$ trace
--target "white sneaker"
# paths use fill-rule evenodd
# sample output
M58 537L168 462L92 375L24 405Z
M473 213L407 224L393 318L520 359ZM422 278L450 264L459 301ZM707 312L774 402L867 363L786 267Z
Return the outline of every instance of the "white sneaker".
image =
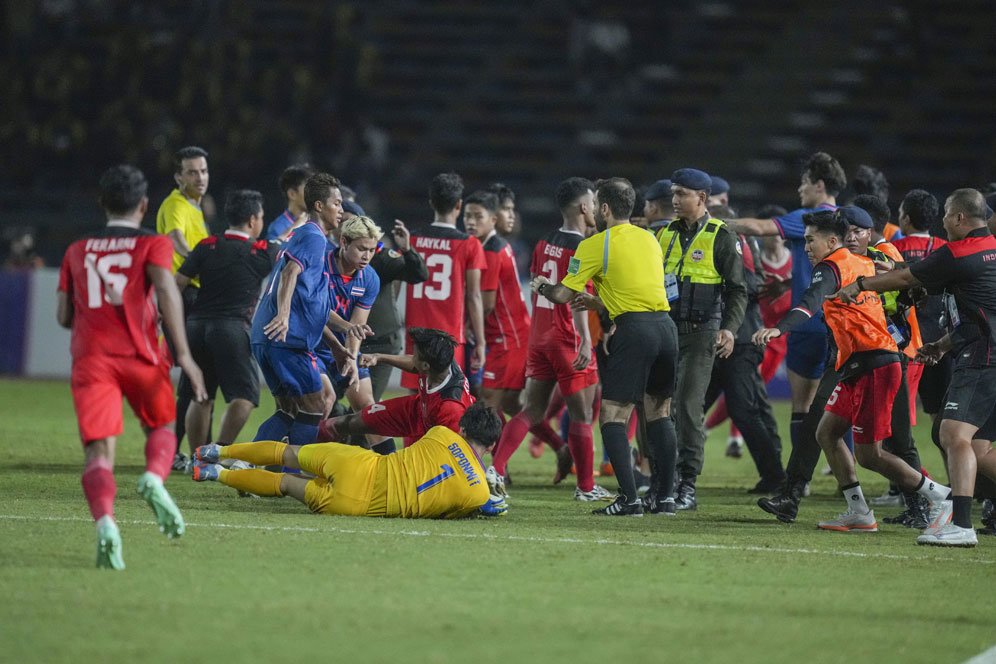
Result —
M901 492L892 493L894 492L890 489L880 496L870 499L869 505L879 507L905 507L905 500Z
M841 532L877 532L878 530L873 511L863 514L848 510L832 520L824 521L818 523L818 528L825 530L829 530Z
M927 518L928 522L927 528L922 531L924 535L930 535L932 536L941 530L951 522L953 514L953 502L950 500L946 500L929 503L929 509Z
M602 487L596 484L591 491L586 492L576 487L574 494L574 500L582 502L611 501L615 499L615 495Z
M963 528L953 523L948 523L934 532L928 532L929 528L917 538L917 545L923 545L957 547L974 547L977 543L977 536L974 528Z
M486 480L491 494L497 496L508 499L508 494L506 488L505 489L504 477L496 472L494 466L489 466L486 471Z

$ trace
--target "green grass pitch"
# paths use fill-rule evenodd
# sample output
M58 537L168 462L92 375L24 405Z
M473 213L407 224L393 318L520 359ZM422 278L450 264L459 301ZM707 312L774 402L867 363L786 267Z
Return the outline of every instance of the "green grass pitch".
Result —
M697 511L673 518L601 519L589 515L591 505L572 502L571 482L552 487L553 454L534 461L523 448L513 459L510 510L505 519L450 522L315 517L293 500L241 499L222 485L198 485L175 473L168 485L189 522L186 535L176 542L164 539L134 488L142 467L142 434L129 412L117 457L117 517L121 526L127 570L119 574L94 569L94 532L79 484L82 463L68 383L2 380L0 387L0 661L133 662L448 662L961 662L996 644L992 602L996 581L996 538L984 538L974 551L917 548L913 531L885 525L880 533L849 535L816 531L815 522L842 510L832 479L818 476L795 525L781 525L759 510L745 490L755 479L751 461L724 458L725 428L711 434ZM928 467L943 478L943 468L922 423L916 435ZM885 481L863 471L866 496L881 494ZM246 429L251 432L273 404L266 398ZM778 418L787 433L787 409L779 404ZM898 509L878 509L879 519Z

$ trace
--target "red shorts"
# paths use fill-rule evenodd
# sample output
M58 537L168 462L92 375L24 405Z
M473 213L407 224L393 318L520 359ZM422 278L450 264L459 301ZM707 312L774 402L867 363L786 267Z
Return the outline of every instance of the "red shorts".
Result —
M505 348L495 347L489 348L483 374L483 388L490 389L522 390L525 385L526 369L528 349L524 347L503 349Z
M825 410L846 420L852 425L854 443L859 444L870 444L888 438L892 432L891 423L893 404L902 380L902 371L898 361L874 369L858 377L838 384L828 400Z
M909 396L910 408L910 418L911 426L915 426L917 422L916 413L917 415L916 399L918 392L919 384L923 374L924 368L923 364L912 362L908 363L906 371L906 378Z
M401 387L411 390L417 390L419 377L416 373L411 373L407 371L401 371ZM466 360L465 344L461 343L454 348L454 359L459 367L463 368L467 367ZM412 355L414 352L413 344L410 338L406 334L405 343L405 354Z
M71 386L81 439L85 444L91 441L120 435L123 430L122 396L126 398L143 426L153 429L172 423L176 417L174 394L169 375L170 364L164 360L155 366L142 359L93 355L75 359L72 366Z
M540 381L549 382L556 381L563 395L567 396L578 392L598 382L598 373L594 356L586 369L578 372L572 365L577 355L577 350L572 346L564 345L560 346L538 347L530 346L526 368L526 377Z
M427 433L430 428L437 425L446 426L455 431L459 432L459 421L465 411L467 406L460 402L447 399L441 399L431 404L427 402L418 394L394 398L378 403L372 404L361 410L360 416L365 426L377 435L419 438Z

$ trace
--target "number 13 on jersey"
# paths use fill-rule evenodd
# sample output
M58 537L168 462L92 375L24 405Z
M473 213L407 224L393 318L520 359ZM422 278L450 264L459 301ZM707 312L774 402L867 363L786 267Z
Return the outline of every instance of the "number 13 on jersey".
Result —
M427 257L423 256L429 272L428 281L412 285L412 298L417 299L425 299L440 301L448 299L451 294L451 290L453 267L453 260L450 256L442 254L434 254Z

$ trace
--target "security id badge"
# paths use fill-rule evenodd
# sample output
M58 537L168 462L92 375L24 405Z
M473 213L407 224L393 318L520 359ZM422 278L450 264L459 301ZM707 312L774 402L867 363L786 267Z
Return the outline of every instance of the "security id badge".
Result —
M669 302L669 303L678 300L679 296L679 287L676 275L672 273L665 273L664 283L666 292L666 296Z

